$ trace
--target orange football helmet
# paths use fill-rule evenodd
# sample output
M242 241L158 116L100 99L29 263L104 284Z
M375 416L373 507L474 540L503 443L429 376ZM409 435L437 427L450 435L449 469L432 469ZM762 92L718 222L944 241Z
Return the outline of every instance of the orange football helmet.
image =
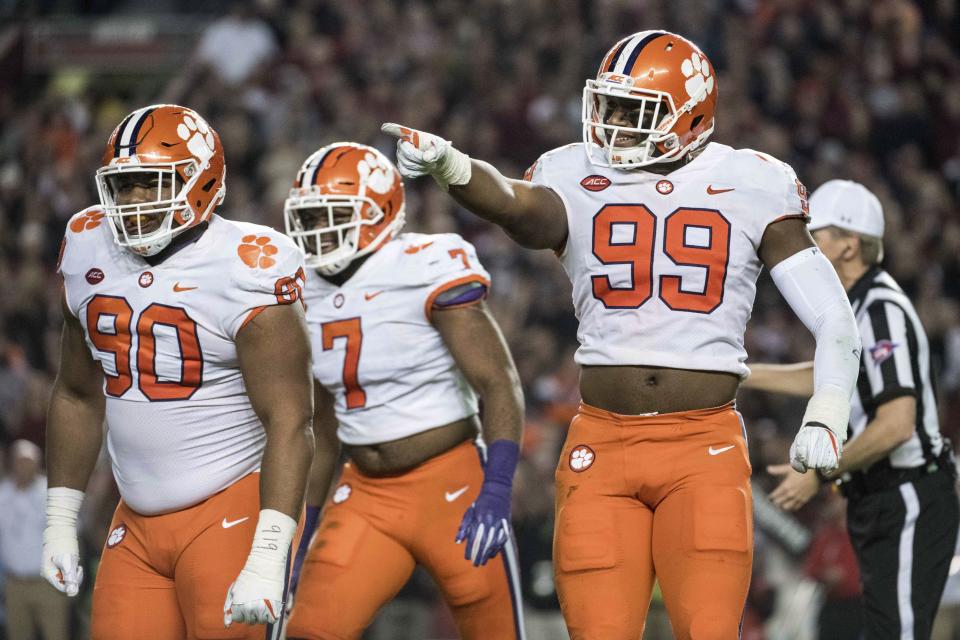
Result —
M143 256L151 256L166 248L175 236L208 219L225 196L225 158L219 135L192 109L175 105L152 105L137 110L127 116L109 137L100 168L95 174L101 204L108 219L117 244ZM118 183L132 173L141 173L157 179L157 192L154 201L137 204L117 204ZM146 232L141 231L141 220L154 216L162 216L159 227ZM126 218L134 221L136 231L132 232L124 222Z
M405 221L405 199L402 179L396 168L384 154L369 146L350 142L339 142L325 146L308 157L301 167L284 207L286 232L305 252L307 266L327 275L339 274L352 260L377 250L398 233Z
M714 128L714 117L718 92L716 76L710 61L695 44L676 34L663 31L642 31L624 38L614 45L604 57L595 79L588 79L583 94L582 120L584 145L591 162L599 166L629 169L677 160L706 143ZM617 123L608 122L615 109L622 109L629 104L628 115Z

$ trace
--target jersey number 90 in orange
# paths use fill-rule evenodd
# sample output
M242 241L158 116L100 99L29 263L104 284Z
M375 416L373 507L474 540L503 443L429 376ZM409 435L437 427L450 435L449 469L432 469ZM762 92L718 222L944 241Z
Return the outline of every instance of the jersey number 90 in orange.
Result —
M138 340L136 358L140 390L150 401L187 400L202 384L203 361L195 321L189 317L183 308L153 303L141 312L135 327ZM114 354L116 374L104 373L106 381L106 394L119 398L132 387L131 354L133 339L133 310L125 297L96 295L89 302L86 309L86 323L90 340L99 351ZM173 327L178 341L181 361L180 380L161 380L156 372L156 339L153 328L157 325ZM108 333L100 330L99 321L102 316L112 317L114 332Z
M730 224L719 211L710 209L678 208L665 218L662 252L676 265L706 268L705 283L702 292L684 291L681 287L681 275L660 275L659 297L672 310L702 313L712 313L722 302L729 255ZM600 209L594 218L592 250L595 257L604 265L622 264L631 266L631 287L613 287L608 275L591 276L593 295L607 307L625 309L638 308L652 298L654 253L656 241L656 217L644 204L609 204ZM710 242L705 246L687 244L686 233L688 228L705 229ZM634 227L632 240L618 242L613 240L613 225L628 225Z

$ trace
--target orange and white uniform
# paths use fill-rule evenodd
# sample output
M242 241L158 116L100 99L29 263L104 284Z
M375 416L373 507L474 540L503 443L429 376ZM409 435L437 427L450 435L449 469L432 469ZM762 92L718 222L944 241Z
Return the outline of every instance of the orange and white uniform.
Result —
M263 637L263 629L239 625L224 629L222 607L227 588L242 567L250 547L259 508L258 472L265 441L264 430L246 395L235 343L238 332L251 317L267 306L297 302L304 277L302 252L284 235L262 226L230 221L213 214L204 233L155 266L116 244L100 209L94 207L76 214L68 224L60 265L68 308L83 326L90 352L103 368L108 450L121 496L99 570L94 595L93 638L119 638L142 625L143 616L157 616L156 637Z
M806 217L806 191L789 166L760 152L710 142L695 160L666 176L649 172L597 169L589 160L580 142L545 153L531 169L529 180L552 188L564 202L568 221L568 240L559 257L573 285L573 302L579 323L576 361L583 365L643 365L748 374L743 338L754 300L761 262L757 252L766 226L781 219Z
M478 283L489 288L490 278L476 256L475 248L456 234L429 235L405 233L386 244L358 270L342 288L320 277L311 278L304 290L308 322L314 347L313 375L335 397L339 439L346 444L365 445L396 440L475 415L478 410L477 396L458 368L439 333L430 322L434 300L446 290L469 283Z
M580 143L545 153L527 175L529 180L552 188L565 203L570 234L559 257L572 282L575 311L579 320L577 362L583 365L634 365L726 372L746 377L744 338L762 265L757 252L767 226L781 219L806 216L805 191L788 165L766 155L710 142L697 158L667 175L594 166ZM633 638L641 636L654 577L659 581L677 638L735 638L750 579L752 559L752 513L749 462L742 420L732 405L665 415L625 416L583 405L571 425L557 469L557 512L554 553L558 592L572 638Z
M419 563L435 578L465 638L522 638L518 565L512 545L483 567L473 567L453 540L465 508L476 498L484 478L481 463L482 448L468 441L398 476L368 478L348 462L329 501L303 567L287 636L313 639L358 638L382 605L394 597ZM443 294L470 283L489 287L489 275L480 263L472 245L455 234L428 235L409 233L397 236L382 246L340 287L318 276L309 278L303 292L312 341L315 378L335 397L339 439L347 444L368 445L397 440L473 416L478 412L477 395L463 376L430 319L435 300Z

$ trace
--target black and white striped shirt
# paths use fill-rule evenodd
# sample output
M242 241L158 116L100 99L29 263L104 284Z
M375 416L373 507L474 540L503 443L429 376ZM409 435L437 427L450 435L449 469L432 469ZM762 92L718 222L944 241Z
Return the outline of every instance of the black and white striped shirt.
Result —
M861 433L874 418L877 410L884 403L903 396L915 396L917 409L915 429L912 437L890 453L889 457L874 464L865 473L869 473L892 467L896 469L920 467L935 461L943 447L939 424L928 340L913 305L893 278L875 265L847 292L858 323L862 345L857 391L853 396L849 433L851 437Z

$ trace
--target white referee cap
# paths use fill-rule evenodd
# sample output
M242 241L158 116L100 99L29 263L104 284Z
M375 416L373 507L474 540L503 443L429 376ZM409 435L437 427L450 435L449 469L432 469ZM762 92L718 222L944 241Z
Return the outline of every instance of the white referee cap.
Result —
M847 180L830 180L814 191L809 200L809 207L811 219L808 230L812 231L830 226L870 236L882 238L884 233L884 217L879 199L862 184Z

